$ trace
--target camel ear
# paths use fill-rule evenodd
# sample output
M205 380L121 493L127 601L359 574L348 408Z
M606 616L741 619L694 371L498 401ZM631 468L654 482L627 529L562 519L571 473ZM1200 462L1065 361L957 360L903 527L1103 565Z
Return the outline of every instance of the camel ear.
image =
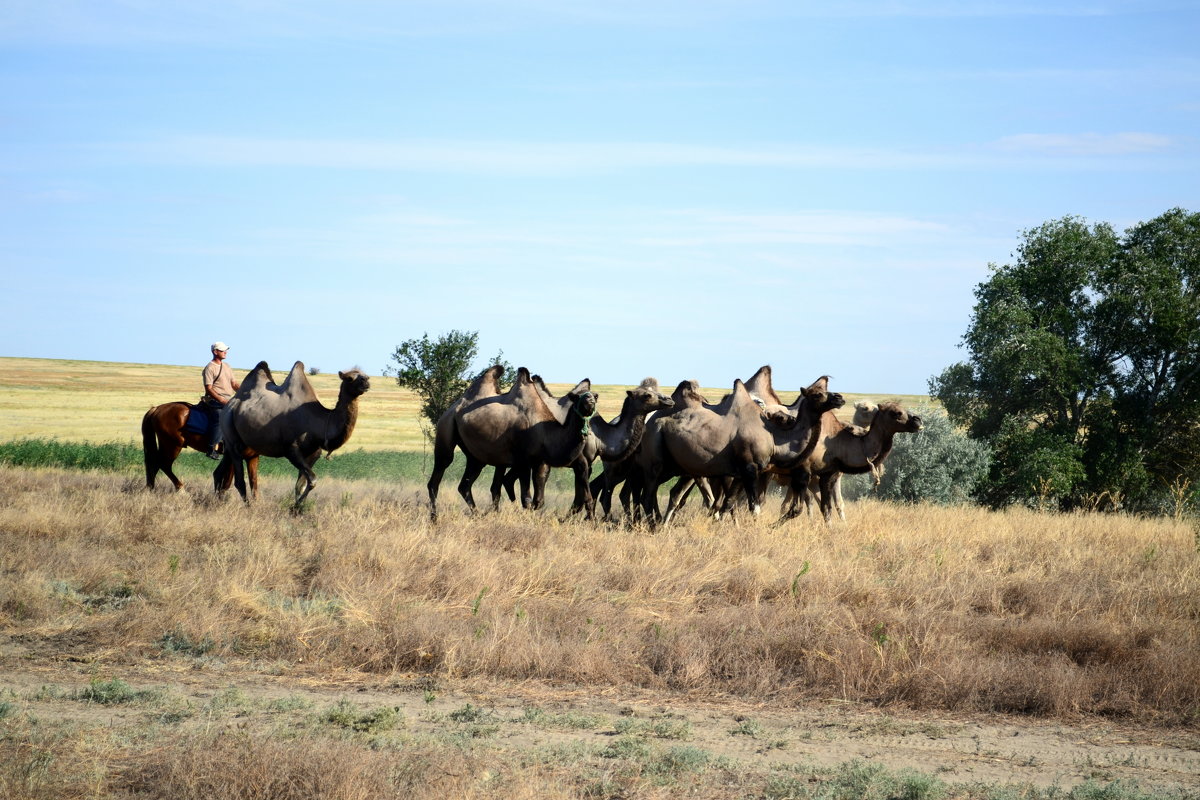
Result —
M338 371L338 376L340 380L345 380L347 376L346 372L342 371Z
M628 390L626 391L627 397L628 397L632 398L634 395L633 390Z

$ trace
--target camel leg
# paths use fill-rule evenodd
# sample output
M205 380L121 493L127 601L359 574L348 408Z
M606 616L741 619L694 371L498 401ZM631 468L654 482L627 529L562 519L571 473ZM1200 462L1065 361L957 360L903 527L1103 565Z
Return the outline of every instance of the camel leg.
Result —
M533 494L532 501L529 507L534 510L542 508L544 504L545 485L548 479L550 468L547 464L542 463L530 469L533 485Z
M831 523L833 499L833 481L837 473L828 473L820 476L819 486L820 492L820 507L825 523Z
M761 513L761 504L757 492L758 479L759 471L756 465L752 463L746 463L740 469L740 476L743 489L746 494L749 508L752 515L756 517Z
M689 476L681 476L669 492L667 509L662 523L666 524L670 522L675 514L683 505L691 491L697 484L697 480Z
M463 475L458 487L458 491L469 507L470 511L475 512L477 508L473 498L472 487L485 465L484 463L467 454L466 459L466 464Z
M306 458L297 446L293 444L289 449L286 455L287 460L298 469L298 475L295 487L295 496L294 507L298 508L316 484L316 476L312 469L312 465L320 454L319 450Z
M592 480L589 486L590 490L601 506L603 513L603 518L608 519L611 515L611 504L612 490L608 486L609 469L607 464L604 464L602 473Z
M590 520L594 519L595 513L595 499L591 490L590 481L591 463L581 456L571 463L571 467L575 475L575 497L569 514L574 514L582 508L585 514L585 519Z
M794 468L791 473L787 493L782 504L779 524L788 521L799 515L799 505L802 499L807 510L809 503L808 489L810 478L809 473L804 468ZM811 509L808 513L811 517Z
M440 441L436 441L434 449L434 463L427 486L427 490L430 502L431 519L436 520L437 512L437 499L439 487L445 471L453 461L454 449L454 444L450 442L449 446Z
M504 486L505 476L505 468L498 466L494 468L492 483L490 487L490 494L492 502L493 511L498 511L500 506L501 494Z
M834 473L831 482L832 501L841 521L845 522L846 520L841 489L841 473Z

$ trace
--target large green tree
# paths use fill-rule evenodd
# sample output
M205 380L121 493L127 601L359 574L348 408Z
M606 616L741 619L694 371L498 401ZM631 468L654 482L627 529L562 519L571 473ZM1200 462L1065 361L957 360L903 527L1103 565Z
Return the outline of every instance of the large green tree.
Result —
M1110 227L1067 216L1024 232L1013 264L992 267L992 276L977 287L974 313L962 343L969 357L930 380L931 393L943 402L952 419L992 447L991 471L978 493L992 504L1020 501L1075 503L1106 492L1138 507L1151 508L1162 503L1168 487L1200 479L1198 416L1200 400L1200 215L1176 209L1118 235Z

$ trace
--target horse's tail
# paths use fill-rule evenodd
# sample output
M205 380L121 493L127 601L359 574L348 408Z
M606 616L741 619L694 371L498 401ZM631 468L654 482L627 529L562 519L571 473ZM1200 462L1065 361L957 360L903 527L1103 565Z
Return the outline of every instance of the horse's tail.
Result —
M158 453L157 438L154 423L154 413L158 407L154 406L147 411L143 418L141 426L144 455L144 460L147 488L153 489L156 475L158 470Z

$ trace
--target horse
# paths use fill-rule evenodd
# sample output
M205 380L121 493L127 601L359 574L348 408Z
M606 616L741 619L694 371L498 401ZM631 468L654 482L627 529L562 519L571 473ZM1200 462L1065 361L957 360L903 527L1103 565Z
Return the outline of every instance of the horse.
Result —
M175 401L151 407L144 416L141 424L147 489L154 489L157 473L161 470L172 483L177 491L185 486L172 470L172 465L186 446L201 452L208 452L210 435L207 431L199 432L185 428L185 424L194 406L184 401ZM218 490L228 489L234 480L232 474L218 476L214 472L214 487ZM257 478L257 457L247 460L247 469ZM196 413L205 413L200 408Z

